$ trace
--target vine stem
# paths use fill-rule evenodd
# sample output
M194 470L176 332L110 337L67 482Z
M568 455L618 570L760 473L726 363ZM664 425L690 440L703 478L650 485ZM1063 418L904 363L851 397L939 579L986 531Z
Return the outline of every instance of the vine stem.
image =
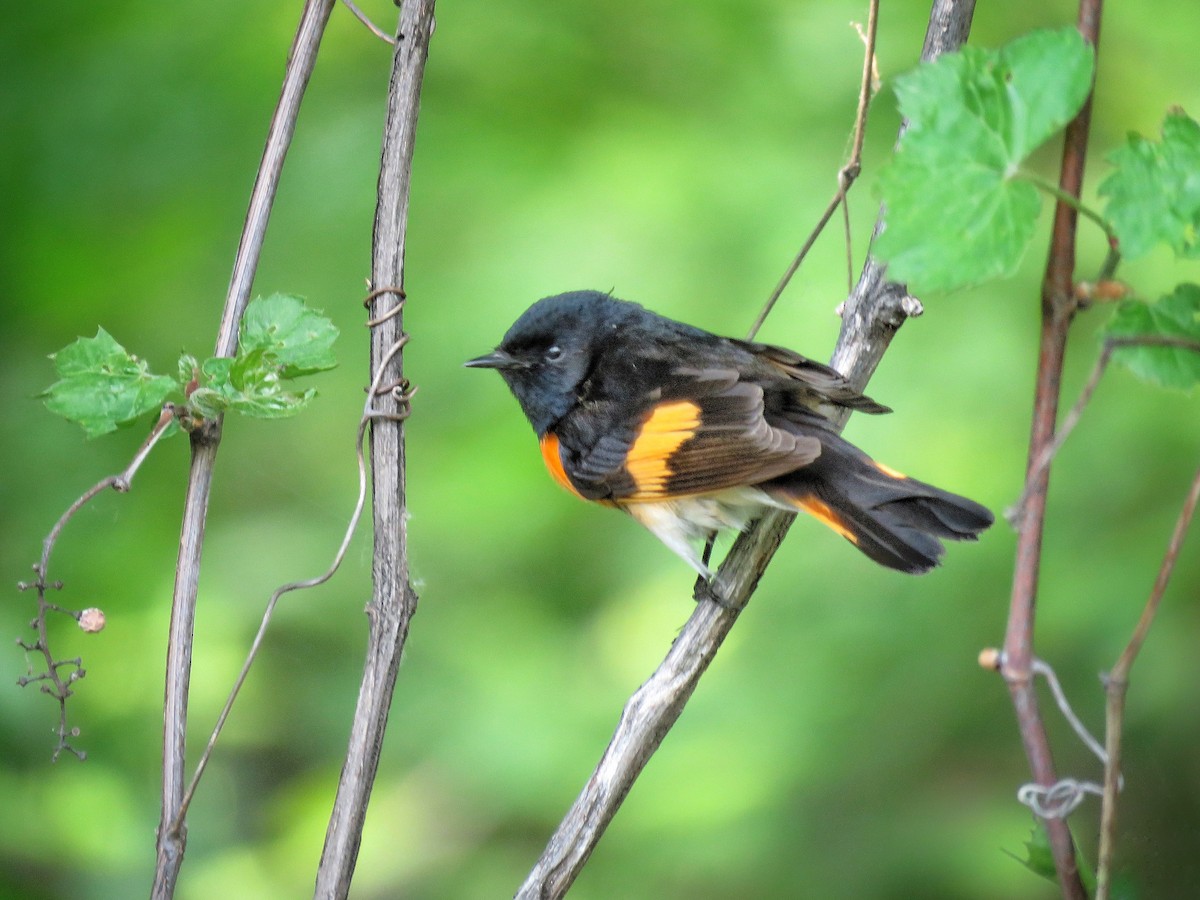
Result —
M278 602L287 593L316 587L329 581L340 568L358 527L365 504L367 488L366 466L363 447L366 430L372 419L374 402L384 368L407 342L401 339L384 359L368 391L368 398L358 427L355 444L359 484L357 498L341 542L330 564L323 573L312 578L283 584L270 595L262 616L259 628L196 766L191 780L185 792L175 824L177 828L181 825L237 698L260 650Z
M157 900L173 898L186 846L186 821L182 814L188 781L185 755L192 644L202 550L214 468L221 434L221 421L208 422L191 433L191 462L183 512L168 639L164 713L161 820L157 833L156 865L151 897ZM336 0L307 0L288 56L280 98L273 115L241 235L215 345L215 357L233 356L237 350L240 322L248 302L283 165L297 121L300 103L313 70L324 29Z
M47 625L47 614L53 611L70 615L78 621L81 614L49 602L46 597L47 589L62 586L48 583L50 560L58 540L66 526L82 508L97 496L110 488L120 493L128 492L141 466L175 419L175 407L167 403L149 434L125 468L119 473L105 477L84 492L64 511L43 540L40 560L33 568L37 579L31 584L19 584L20 589L35 588L37 596L37 612L31 624L37 636L35 643L18 640L19 645L28 652L38 652L42 657L45 669L42 674L23 677L17 682L22 686L38 681L49 682L49 686L43 686L43 691L54 697L59 704L59 723L56 729L57 742L51 758L55 762L65 749L82 761L86 758L86 752L74 747L68 739L75 734L68 722L67 701L73 692L70 685L85 675L81 659L56 660L51 647ZM72 666L73 670L66 680L60 676L59 667Z
M1050 251L1042 287L1042 325L1026 480L1029 490L1018 535L1010 605L1000 672L1008 685L1024 749L1035 781L1047 789L1057 781L1047 733L1040 714L1033 681L1035 611L1050 468L1039 465L1042 455L1053 444L1067 340L1077 304L1073 288L1078 197L1081 190L1090 126L1093 92L1089 92L1082 108L1066 129L1058 191L1075 199L1075 204L1060 198L1056 204ZM1074 844L1064 818L1041 818L1046 829L1062 894L1069 900L1087 900L1079 875ZM1097 51L1102 0L1080 0L1078 28Z
M1082 202L1080 198L1075 196L1035 174L1022 169L1017 176L1053 197L1058 201L1065 204L1094 223L1104 232L1110 243L1115 243L1117 239L1116 234L1111 225L1098 213Z
M381 151L372 245L371 292L369 296L370 366L374 385L368 399L372 419L370 441L374 539L372 572L373 592L366 610L369 626L364 665L344 762L326 832L313 895L318 898L344 898L349 892L377 770L401 658L418 600L408 575L405 424L413 391L403 376L403 353L404 270L412 162L415 148L420 96L430 41L435 29L435 0L404 0L401 6L391 67Z
M1078 423L1100 382L1115 352L1121 349L1133 347L1173 347L1200 353L1200 342L1168 335L1133 335L1129 336L1109 336L1106 340L1089 377L1075 404L1063 419L1052 440L1043 447L1040 454L1030 468L1022 494L1006 513L1006 518L1014 528L1020 529L1024 518L1025 507L1032 492L1034 483L1046 472L1050 464Z
M1120 787L1120 767L1124 709L1130 671L1152 625L1172 574L1185 536L1200 498L1200 468L1193 478L1151 591L1130 640L1105 680L1106 702L1106 762L1101 824L1100 846L1098 855L1096 900L1108 900L1111 892L1111 873L1116 841L1117 815L1117 798Z
M763 306L748 332L747 340L753 340L785 289L838 208L845 203L848 192L861 171L861 157L864 143L868 108L872 97L876 66L875 53L879 0L871 0L868 12L868 23L864 37L865 53L850 158L838 173L836 191L810 233ZM848 217L847 211L846 241L848 265L850 259Z

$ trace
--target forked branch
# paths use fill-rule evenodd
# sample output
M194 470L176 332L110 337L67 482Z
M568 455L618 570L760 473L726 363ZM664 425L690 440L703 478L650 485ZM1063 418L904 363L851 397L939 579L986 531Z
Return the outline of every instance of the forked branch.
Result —
M715 591L729 600L728 605L700 601L661 665L627 702L611 742L596 768L515 896L524 900L562 897L575 880L644 766L678 718L699 681L748 600L794 517L783 512L766 515L737 540L719 569ZM858 284L844 305L842 332L832 362L859 389L863 388L904 317L905 288L886 282L883 267L869 259ZM957 0L935 0L923 57L928 59L959 46L969 32L974 3ZM824 221L828 220L845 194L841 183ZM869 90L870 64L864 66L864 91Z
M1026 480L1028 485L1022 513L1001 672L1008 686L1024 747L1036 783L1049 790L1057 781L1047 735L1039 710L1033 680L1035 609L1050 468L1041 462L1054 440L1067 338L1078 303L1074 290L1076 228L1093 99L1090 93L1081 110L1066 129L1058 190L1076 202L1057 201L1048 262L1042 289L1042 328ZM1063 896L1072 900L1083 900L1087 896L1079 877L1075 849L1066 821L1062 817L1043 818ZM1081 0L1078 26L1086 41L1098 48L1101 0Z
M42 692L54 698L59 706L59 721L55 730L56 744L51 758L56 761L65 750L83 761L87 753L71 744L70 740L79 732L68 723L67 702L73 691L71 686L86 675L81 658L56 659L51 646L48 629L48 615L54 611L70 616L88 631L98 631L102 627L103 615L96 609L80 611L66 609L48 600L46 591L62 589L61 582L48 582L50 560L62 531L78 512L94 498L110 488L120 493L127 492L142 464L174 420L174 408L168 404L124 471L100 480L74 501L62 514L43 541L41 558L33 567L36 580L17 584L20 590L35 590L37 597L37 612L30 624L37 637L31 642L19 638L18 643L27 654L34 653L41 656L40 672L29 665L27 674L18 680L19 687L38 683ZM94 624L84 622L84 613L89 613ZM60 669L69 669L65 677L60 673Z

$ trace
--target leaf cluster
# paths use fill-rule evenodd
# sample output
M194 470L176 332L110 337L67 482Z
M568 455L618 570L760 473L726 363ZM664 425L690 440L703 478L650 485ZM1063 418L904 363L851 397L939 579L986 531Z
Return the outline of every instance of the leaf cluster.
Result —
M1158 142L1135 134L1107 157L1113 169L1097 190L1107 202L1102 214L1063 194L1025 168L1030 155L1078 114L1092 87L1095 54L1075 28L1034 31L995 51L969 47L935 60L898 79L895 89L907 126L894 159L880 175L879 187L888 211L888 225L873 249L889 266L889 275L921 292L953 290L1014 273L1034 232L1044 193L1070 203L1099 226L1111 250L1101 280L1108 280L1120 258L1134 259L1166 244L1182 259L1200 259L1200 125L1179 108L1167 113ZM1200 344L1200 286L1184 283L1155 303L1124 298L1109 324L1107 335L1154 339L1166 337ZM1145 346L1120 349L1113 357L1152 383L1187 390L1200 383L1200 355L1186 347Z
M331 347L339 333L330 320L294 296L276 294L251 301L242 319L239 348L235 357L212 357L201 362L186 353L179 358L175 377L151 373L147 363L129 352L101 327L94 338L82 338L52 355L59 379L41 394L48 409L83 427L89 438L109 433L173 401L175 418L186 428L231 411L258 418L281 418L298 414L317 393L312 388L295 392L287 382L337 366Z

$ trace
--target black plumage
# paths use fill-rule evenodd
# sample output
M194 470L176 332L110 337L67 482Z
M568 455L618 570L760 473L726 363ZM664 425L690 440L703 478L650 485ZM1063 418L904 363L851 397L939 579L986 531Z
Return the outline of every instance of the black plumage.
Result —
M877 563L909 573L923 573L938 564L943 553L942 539L971 540L994 521L991 512L974 501L904 476L876 462L839 436L821 410L838 406L873 414L891 412L852 387L837 371L785 348L721 337L596 291L580 291L541 299L518 318L494 352L468 362L467 366L496 368L508 384L540 439L544 458L555 478L581 497L622 507L706 577L712 575L692 544L723 527L742 528L769 507L805 510L835 530Z

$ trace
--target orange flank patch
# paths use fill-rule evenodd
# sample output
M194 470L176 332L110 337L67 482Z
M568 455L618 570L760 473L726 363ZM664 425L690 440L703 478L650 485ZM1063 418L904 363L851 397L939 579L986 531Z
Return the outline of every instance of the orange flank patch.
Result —
M559 439L552 433L548 432L539 441L543 460L550 474L556 482L577 496L581 496L572 484L566 474L561 457Z
M837 513L835 513L829 505L814 497L809 496L793 500L797 505L822 523L854 544L858 543L857 538Z
M700 422L701 409L698 405L689 401L676 401L656 406L642 425L627 454L625 467L636 488L629 500L648 500L666 495L666 482L675 473L670 464L671 458L687 440L693 437Z
M900 472L890 467L876 461L872 461L872 465L878 470L884 474L894 479L901 480L907 479L907 476Z

